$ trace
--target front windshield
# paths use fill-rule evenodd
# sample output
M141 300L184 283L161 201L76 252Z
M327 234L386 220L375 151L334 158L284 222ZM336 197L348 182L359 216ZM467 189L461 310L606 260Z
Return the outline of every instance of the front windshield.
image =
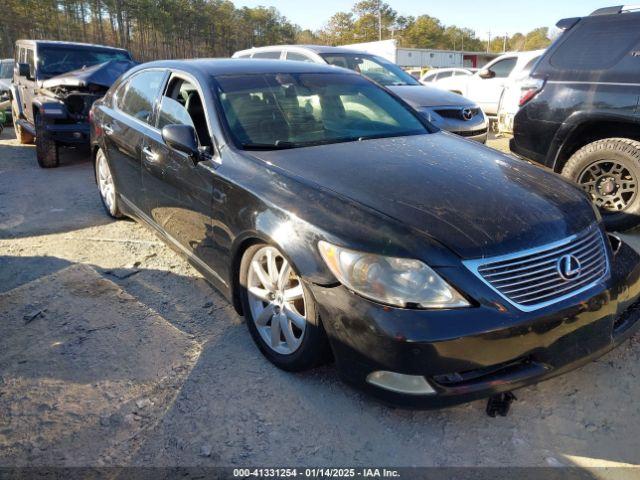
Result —
M418 81L409 74L396 65L380 57L369 55L343 53L335 54L320 54L328 64L345 68L356 71L380 84L384 86L392 86L421 85Z
M214 77L217 82L216 92L222 106L223 115L232 137L237 146L247 150L292 148L376 138L425 134L429 131L410 110L378 86L357 75L337 73L275 74L225 75Z
M0 79L7 79L12 78L13 72L13 61L11 60L3 60L5 61L0 61Z
M125 52L116 50L60 47L61 46L49 47L39 47L38 54L38 67L40 75L49 77L92 66L109 61L129 61L131 57Z

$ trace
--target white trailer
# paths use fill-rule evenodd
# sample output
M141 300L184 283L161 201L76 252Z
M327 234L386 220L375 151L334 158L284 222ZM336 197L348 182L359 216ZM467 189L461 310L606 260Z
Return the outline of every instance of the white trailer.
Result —
M344 45L344 47L367 52L373 54L380 56L404 68L422 68L426 67L433 68L479 68L498 56L497 54L491 54L483 52L473 52L449 50L424 49L399 47L395 39L381 41L369 42Z

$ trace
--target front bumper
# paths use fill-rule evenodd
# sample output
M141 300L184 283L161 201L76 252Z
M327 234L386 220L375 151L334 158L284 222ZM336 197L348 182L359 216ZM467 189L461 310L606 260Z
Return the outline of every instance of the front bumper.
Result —
M467 139L475 141L484 144L487 142L488 136L488 128L478 130L474 131L456 132L451 132L453 133Z
M87 123L72 123L68 124L56 123L46 125L45 130L48 137L58 143L66 145L89 145L90 141L90 125Z
M480 285L473 296L481 300L478 307L444 311L421 311L386 307L357 296L341 286L334 287L310 286L320 306L321 319L329 336L338 369L343 379L394 405L416 408L435 408L462 403L532 384L574 369L609 351L633 334L640 326L636 320L640 317L640 255L624 244L613 260L611 278L593 288L567 300L533 312L524 312L503 305ZM365 380L370 373L381 370L424 377L437 393L429 395L398 394L369 384ZM456 272L449 272L449 278L455 281Z

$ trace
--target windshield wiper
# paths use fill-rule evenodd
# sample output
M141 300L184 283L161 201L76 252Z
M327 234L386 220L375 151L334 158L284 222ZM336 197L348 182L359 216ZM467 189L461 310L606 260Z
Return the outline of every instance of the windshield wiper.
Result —
M242 144L243 149L248 150L274 150L294 148L298 147L301 145L291 142L279 140L273 143L246 143Z

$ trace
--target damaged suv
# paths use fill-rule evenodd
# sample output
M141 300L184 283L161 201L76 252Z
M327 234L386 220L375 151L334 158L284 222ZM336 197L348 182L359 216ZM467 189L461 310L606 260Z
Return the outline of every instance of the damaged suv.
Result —
M15 64L12 89L12 107L16 136L21 145L35 142L38 164L44 168L58 167L59 161L58 150L60 145L71 146L89 145L89 112L94 101L102 97L118 77L135 65L130 55L126 50L103 46L64 42L25 40L18 40L15 49Z

